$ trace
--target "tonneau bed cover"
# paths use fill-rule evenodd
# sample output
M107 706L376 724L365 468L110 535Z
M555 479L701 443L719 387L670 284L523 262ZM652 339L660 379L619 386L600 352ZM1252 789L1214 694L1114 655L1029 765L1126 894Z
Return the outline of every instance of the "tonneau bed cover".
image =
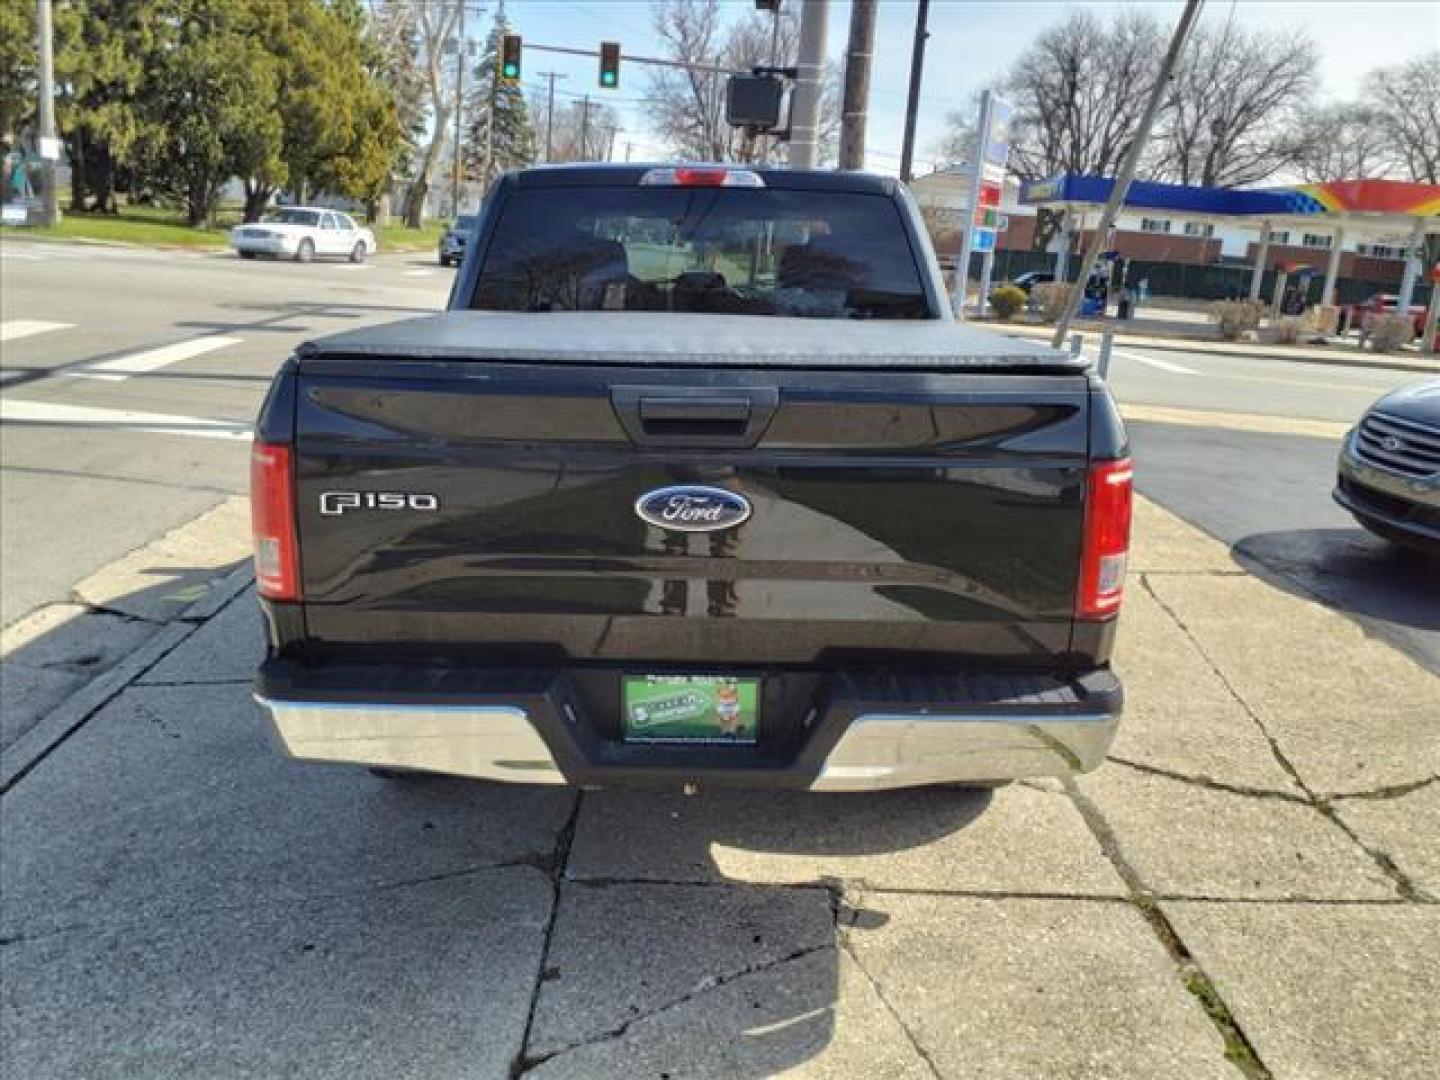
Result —
M626 366L865 368L948 371L986 369L1081 372L1089 365L1068 353L955 322L936 320L837 320L745 315L650 312L549 312L541 316L524 312L455 311L341 333L309 342L299 348L300 359L352 359L517 361Z

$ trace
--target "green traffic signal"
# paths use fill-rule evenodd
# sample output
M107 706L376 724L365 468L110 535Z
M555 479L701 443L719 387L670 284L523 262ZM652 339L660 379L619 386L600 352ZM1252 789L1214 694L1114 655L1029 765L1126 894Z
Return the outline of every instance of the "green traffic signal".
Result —
M619 79L620 57L620 45L616 42L601 42L600 49L599 84L602 88L617 88Z
M509 81L519 81L521 71L522 38L518 35L511 34L503 36L501 44L501 61L500 70L502 78Z

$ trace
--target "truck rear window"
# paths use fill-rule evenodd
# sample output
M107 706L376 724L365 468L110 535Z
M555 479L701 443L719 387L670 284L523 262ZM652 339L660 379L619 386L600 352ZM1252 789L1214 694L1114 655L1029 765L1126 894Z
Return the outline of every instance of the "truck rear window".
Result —
M518 189L505 201L472 298L472 308L511 311L666 311L838 318L924 319L933 317L897 205L887 196L839 192L728 188L595 188Z

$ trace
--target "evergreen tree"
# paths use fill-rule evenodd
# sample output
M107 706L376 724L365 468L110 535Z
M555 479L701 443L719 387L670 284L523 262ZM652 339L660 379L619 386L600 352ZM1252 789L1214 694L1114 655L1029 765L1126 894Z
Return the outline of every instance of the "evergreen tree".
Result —
M461 160L467 179L480 182L485 190L500 173L532 164L536 156L535 138L522 88L517 81L495 78L498 69L501 37L514 31L505 13L503 0L498 7L483 53L472 75L465 105L469 122L461 152ZM493 141L490 129L492 113L494 117Z

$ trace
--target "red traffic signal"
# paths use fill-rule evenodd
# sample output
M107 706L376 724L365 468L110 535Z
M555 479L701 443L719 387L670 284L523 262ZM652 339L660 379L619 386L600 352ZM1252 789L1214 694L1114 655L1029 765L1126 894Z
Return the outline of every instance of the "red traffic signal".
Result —
M613 89L618 87L620 66L620 45L616 42L602 42L600 46L599 85L605 89Z

